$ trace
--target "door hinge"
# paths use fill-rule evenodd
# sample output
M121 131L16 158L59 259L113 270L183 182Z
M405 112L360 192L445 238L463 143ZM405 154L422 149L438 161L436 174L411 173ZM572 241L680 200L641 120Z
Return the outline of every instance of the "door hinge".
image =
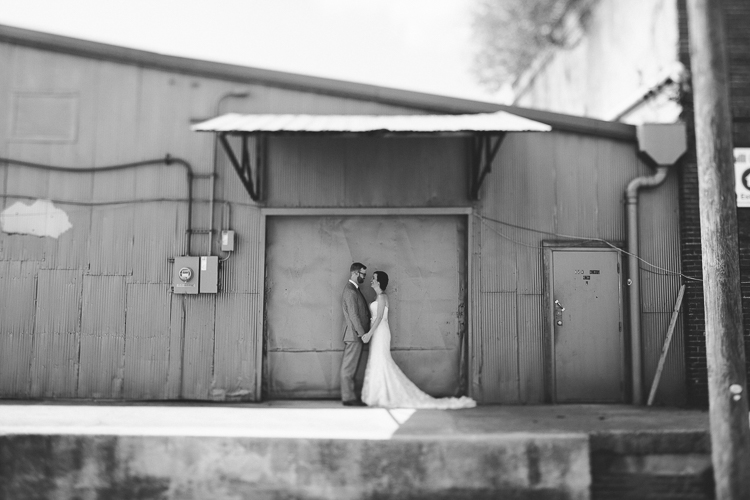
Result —
M617 266L617 273L620 274L620 264L618 261Z

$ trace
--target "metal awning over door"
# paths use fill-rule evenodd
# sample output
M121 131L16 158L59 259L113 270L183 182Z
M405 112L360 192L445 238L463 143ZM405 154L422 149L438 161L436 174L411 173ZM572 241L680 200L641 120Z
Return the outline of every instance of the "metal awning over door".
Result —
M371 134L380 133L403 134L460 134L517 132L526 131L550 131L551 126L502 111L494 113L451 115L316 115L294 114L243 114L229 113L191 126L192 131L227 133L317 134Z
M382 136L403 135L464 136L473 137L471 198L476 199L483 179L491 170L492 162L506 132L544 132L552 130L549 125L505 112L500 111L493 113L450 115L313 115L291 114L243 114L229 113L191 126L192 131L217 133L221 144L251 198L255 201L261 200L259 176L262 168L260 164L265 156L263 138L269 135L367 135ZM248 142L249 136L257 136L255 157L256 165L252 165ZM240 154L235 153L227 138L229 136L241 136Z

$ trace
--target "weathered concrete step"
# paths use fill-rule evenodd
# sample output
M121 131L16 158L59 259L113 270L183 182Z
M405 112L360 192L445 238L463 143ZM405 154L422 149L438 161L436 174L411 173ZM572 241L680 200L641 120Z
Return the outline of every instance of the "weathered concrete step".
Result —
M516 433L503 435L394 437L387 440L161 436L33 435L0 435L0 498L15 499L58 498L143 499L388 499L485 499L588 499L591 481L588 438L582 434L533 434Z
M635 432L629 431L594 433L590 436L592 485L591 494L593 500L624 500L628 499L669 500L712 500L714 496L713 473L710 452L710 434L706 431L667 430Z
M513 498L545 499L590 498L594 500L633 499L711 499L705 479L710 449L708 414L704 411L612 405L511 406L489 405L461 411L399 410L342 407L337 401L299 401L238 404L91 402L28 402L0 401L0 499L55 498L109 499L136 498L282 499L291 498Z

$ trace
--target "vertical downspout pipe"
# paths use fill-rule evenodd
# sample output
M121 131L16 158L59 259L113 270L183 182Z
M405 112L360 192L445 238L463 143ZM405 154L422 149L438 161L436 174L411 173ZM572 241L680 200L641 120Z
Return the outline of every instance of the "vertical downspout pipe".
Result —
M655 174L651 176L644 176L633 179L626 187L627 212L629 267L630 280L629 285L630 332L631 344L632 396L632 404L637 405L643 405L643 384L641 334L640 318L641 314L639 254L638 205L639 189L656 187L665 181L668 171L668 166L658 166Z

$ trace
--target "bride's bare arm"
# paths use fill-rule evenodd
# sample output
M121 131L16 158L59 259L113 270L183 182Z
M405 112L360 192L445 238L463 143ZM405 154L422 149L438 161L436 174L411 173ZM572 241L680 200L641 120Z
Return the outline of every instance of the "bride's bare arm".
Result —
M381 321L383 317L386 304L386 300L382 294L377 297L377 303L378 303L376 315L373 319L368 333L361 337L364 343L368 343L372 337L377 327Z
M379 294L377 298L377 310L376 317L371 326L370 331L376 330L380 323L383 317L386 304L386 300L383 294Z

